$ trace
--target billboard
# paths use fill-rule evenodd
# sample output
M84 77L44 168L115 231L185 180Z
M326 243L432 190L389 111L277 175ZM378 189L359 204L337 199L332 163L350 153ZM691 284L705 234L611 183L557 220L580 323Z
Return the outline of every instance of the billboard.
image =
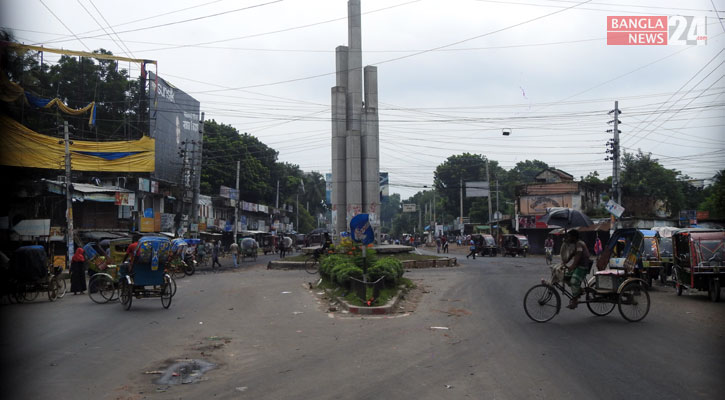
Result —
M331 203L332 183L332 173L327 173L325 174L326 188L326 195L325 200L328 205L332 204Z
M389 176L388 172L379 172L380 199L381 198L390 196L389 195Z
M184 165L179 155L179 150L187 150L188 166L191 166L191 152L199 150L197 146L192 145L190 141L199 142L200 103L196 100L167 81L157 76L153 72L149 72L149 136L155 139L155 170L152 176L157 179L182 184L182 169ZM190 179L187 175L184 180ZM187 142L186 147L182 142ZM200 164L199 158L196 165Z
M409 203L411 204L405 203L403 205L402 203L403 211L404 212L415 212L417 211L415 203Z
M487 197L490 195L489 186L489 182L485 181L478 182L465 182L466 193L466 197Z

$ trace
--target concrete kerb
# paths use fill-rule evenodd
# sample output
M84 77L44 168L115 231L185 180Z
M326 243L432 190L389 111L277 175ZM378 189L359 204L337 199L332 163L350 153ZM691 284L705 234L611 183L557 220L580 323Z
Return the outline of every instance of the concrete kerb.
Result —
M384 305L371 307L353 305L347 302L342 298L333 295L333 291L329 289L324 289L327 295L332 298L335 298L343 309L347 310L350 314L367 315L381 315L394 313L398 304L402 297L401 291Z
M458 266L457 259L458 258L453 257L449 258L443 258L431 260L410 260L402 261L404 269L432 268L451 267ZM301 269L305 269L305 263L302 261L294 261L274 260L268 262L267 269L277 269L282 270Z

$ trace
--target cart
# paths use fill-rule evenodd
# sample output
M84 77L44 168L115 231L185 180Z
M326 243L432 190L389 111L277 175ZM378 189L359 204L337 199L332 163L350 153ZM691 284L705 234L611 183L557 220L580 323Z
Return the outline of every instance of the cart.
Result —
M245 238L242 238L240 242L239 249L240 247L241 259L243 263L246 258L251 258L256 261L259 246L255 239L249 237Z
M263 253L266 255L269 253L275 254L277 252L278 244L278 236L269 234L262 237L262 241L261 245Z
M708 292L711 301L718 302L720 298L722 280L725 279L725 230L713 230L692 228L679 230L673 233L673 274L675 275L677 296L681 296L683 290L692 291L699 290Z
M10 261L10 275L12 295L17 302L32 301L38 298L41 292L47 293L49 301L53 301L65 295L66 288L65 281L61 278L62 268L55 267L50 270L47 256L44 247L39 245L19 247L12 255Z
M579 304L585 304L591 313L597 316L606 316L618 307L620 313L625 320L632 322L642 321L650 310L650 299L645 281L635 275L635 267L639 260L643 234L635 229L624 229L615 232L597 261L598 272L587 279L583 292L585 300L580 300ZM524 309L528 317L537 322L547 322L559 313L561 306L561 294L572 300L573 296L557 272L559 265L552 268L551 281L545 281L530 288L524 297ZM616 253L618 246L620 253Z
M126 263L121 266L120 273L120 303L125 310L130 310L134 296L138 299L159 297L164 308L169 308L174 294L174 285L171 276L165 271L171 256L171 243L167 238L146 236L140 239L134 257L134 261L131 267Z

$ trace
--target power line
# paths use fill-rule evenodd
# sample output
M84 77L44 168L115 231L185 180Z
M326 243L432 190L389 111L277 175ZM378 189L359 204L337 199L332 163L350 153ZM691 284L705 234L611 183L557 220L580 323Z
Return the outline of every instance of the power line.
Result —
M77 40L90 52L92 50L67 26L42 0L39 0L42 5L67 29L75 38Z

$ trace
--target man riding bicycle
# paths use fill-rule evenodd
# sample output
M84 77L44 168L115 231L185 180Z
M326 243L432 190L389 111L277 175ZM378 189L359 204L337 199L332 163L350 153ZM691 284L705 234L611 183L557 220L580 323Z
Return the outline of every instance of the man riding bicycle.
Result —
M568 271L565 276L565 281L567 281L572 289L572 299L567 307L573 309L577 307L579 298L582 292L581 284L590 270L592 263L590 259L590 254L585 243L579 237L579 232L574 229L567 231L566 240L569 246L573 247L572 252L567 259L562 259L563 264L565 264Z

